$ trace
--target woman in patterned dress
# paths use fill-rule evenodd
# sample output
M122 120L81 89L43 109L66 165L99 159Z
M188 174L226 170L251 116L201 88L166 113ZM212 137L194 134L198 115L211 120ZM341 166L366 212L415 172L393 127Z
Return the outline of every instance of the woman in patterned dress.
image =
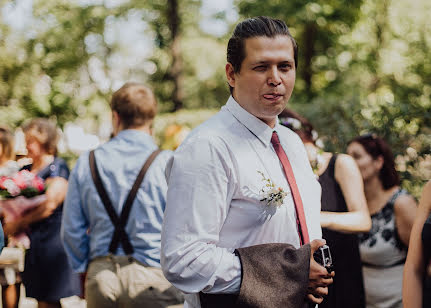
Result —
M365 194L372 221L372 227L370 231L359 235L360 245L360 253L363 266L363 274L367 308L402 308L402 281L404 265L406 259L410 233L415 216L417 206L413 197L400 187L400 179L395 167L394 158L390 149L384 140L374 135L364 135L354 139L349 143L347 151L356 161L360 170L364 183Z

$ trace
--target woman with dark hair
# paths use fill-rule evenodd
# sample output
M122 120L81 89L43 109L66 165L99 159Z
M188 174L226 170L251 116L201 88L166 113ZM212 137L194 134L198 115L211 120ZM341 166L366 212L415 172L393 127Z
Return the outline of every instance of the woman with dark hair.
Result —
M416 203L413 197L400 187L400 180L395 167L394 157L387 143L382 139L374 135L370 134L358 137L349 142L347 152L356 160L363 179L368 208L371 215L372 225L371 232L359 234L361 259L362 261L367 308L402 307L402 284L404 264L406 259L410 233L416 213Z
M26 252L24 270L22 278L26 291L26 296L34 298L38 301L38 308L50 308L61 307L59 299L80 294L80 285L79 276L73 272L68 262L60 237L61 220L63 203L67 189L67 182L69 175L69 170L64 160L56 157L57 151L58 134L56 126L46 119L32 119L23 129L25 136L28 157L32 159L32 164L24 168L41 177L47 185L46 196L46 201L33 210L26 214L18 221L5 225L5 233L13 235L21 231L27 231L30 241L30 249Z
M361 175L353 158L345 154L335 154L322 151L316 144L317 134L308 120L291 110L284 110L279 117L280 123L296 132L303 141L313 169L322 187L322 194L321 201L322 207L321 218L322 234L331 250L336 275L333 283L328 289L328 295L319 306L327 308L365 308L365 299L362 279L362 275L357 232L367 232L371 226L371 222L366 203Z
M431 179L424 187L420 201L416 218L411 232L410 243L407 259L404 270L403 287L403 303L405 307L414 308L424 308L431 307Z

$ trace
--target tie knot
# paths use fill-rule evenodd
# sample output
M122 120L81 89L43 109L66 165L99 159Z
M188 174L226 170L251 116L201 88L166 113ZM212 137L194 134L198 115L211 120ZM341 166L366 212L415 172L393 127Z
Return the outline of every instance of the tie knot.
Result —
M280 143L280 141L278 135L276 131L273 131L271 141L272 145L279 145Z

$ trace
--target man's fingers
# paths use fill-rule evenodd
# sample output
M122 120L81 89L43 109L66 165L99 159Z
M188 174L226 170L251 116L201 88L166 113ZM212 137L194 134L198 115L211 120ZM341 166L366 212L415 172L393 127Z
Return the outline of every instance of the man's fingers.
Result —
M333 279L331 278L319 278L321 279L310 280L309 283L309 287L313 288L322 287L326 287L333 283Z
M312 292L311 292L314 296L319 297L324 297L328 295L328 288L326 287L318 287Z
M316 297L312 294L307 294L307 298L312 302L316 304L318 304L322 303L323 299L324 298L318 297Z
M308 299L314 303L319 304L323 301L324 297L326 297L328 294L328 288L326 287L317 287L319 288L311 289L309 287L308 292L307 296L308 298Z
M336 276L333 270L331 273L328 273L327 269L319 264L314 260L310 260L310 266L309 279L311 280L313 279L328 278Z
M320 247L326 244L326 240L322 239L317 239L313 240L310 244L311 250L311 257L312 257L314 252Z

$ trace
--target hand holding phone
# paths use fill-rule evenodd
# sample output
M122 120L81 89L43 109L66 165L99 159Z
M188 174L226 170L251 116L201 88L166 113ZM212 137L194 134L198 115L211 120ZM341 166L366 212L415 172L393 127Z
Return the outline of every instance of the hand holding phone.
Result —
M333 270L333 262L330 251L329 246L325 244L326 245L324 245L320 247L314 252L313 257L315 261L327 269L328 273L331 273Z

